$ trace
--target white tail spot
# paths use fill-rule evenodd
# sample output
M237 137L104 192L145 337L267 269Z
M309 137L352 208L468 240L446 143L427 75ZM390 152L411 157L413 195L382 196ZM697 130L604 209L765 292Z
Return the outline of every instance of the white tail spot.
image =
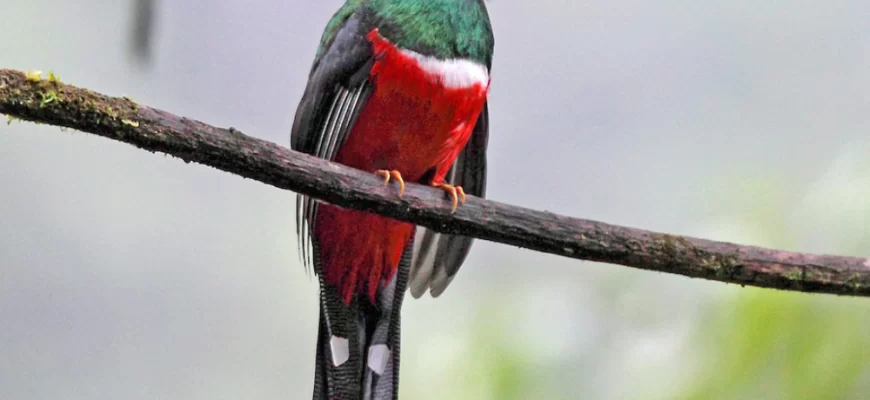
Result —
M391 353L387 345L381 344L377 345L374 345L369 348L368 357L368 367L374 372L379 375L383 374Z
M336 368L346 362L349 358L349 346L347 338L343 338L336 336L332 336L330 340L330 345L332 357L333 364Z

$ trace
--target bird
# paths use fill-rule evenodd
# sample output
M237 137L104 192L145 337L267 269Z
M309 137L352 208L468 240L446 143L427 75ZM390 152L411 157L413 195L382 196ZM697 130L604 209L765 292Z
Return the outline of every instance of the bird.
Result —
M466 201L466 194L484 198L486 182L486 152L489 130L488 98L494 46L493 30L484 0L347 0L328 21L320 40L302 97L297 107L291 133L291 149L377 175L401 197L408 182L439 188L450 198L453 212ZM394 400L398 398L400 347L400 311L406 290L417 299L427 291L437 298L453 279L471 249L472 238L440 233L408 223L358 210L343 208L297 193L296 208L296 231L304 266L313 269L319 283L319 313L313 400Z

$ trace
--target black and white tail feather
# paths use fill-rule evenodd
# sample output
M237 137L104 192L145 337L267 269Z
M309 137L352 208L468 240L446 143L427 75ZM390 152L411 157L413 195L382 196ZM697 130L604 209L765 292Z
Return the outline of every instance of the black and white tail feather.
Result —
M324 284L320 277L320 319L317 344L314 392L313 400L355 399L372 400L394 400L398 398L400 346L400 312L408 277L412 246L409 245L403 254L397 274L389 284L379 289L375 306L357 297L346 307L342 302L340 292L335 288ZM314 257L315 269L319 266L319 257Z

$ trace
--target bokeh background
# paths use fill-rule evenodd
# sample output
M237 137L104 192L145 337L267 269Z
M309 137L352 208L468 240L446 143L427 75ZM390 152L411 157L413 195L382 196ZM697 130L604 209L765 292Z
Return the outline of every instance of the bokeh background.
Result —
M870 137L870 2L860 0L806 1L517 1L495 0L488 3L496 35L491 112L489 197L504 202L647 229L810 252L870 255ZM293 399L310 397L317 316L317 286L298 262L293 225L293 193L86 134L20 122L0 126L0 399ZM478 242L456 280L440 299L406 300L403 319L402 399L862 399L870 390L870 304L869 300L775 292L561 258L494 243ZM287 145L291 123L322 28L340 0L157 1L151 62L140 62L129 52L134 3L129 0L0 0L0 68L52 70L67 82L116 95Z

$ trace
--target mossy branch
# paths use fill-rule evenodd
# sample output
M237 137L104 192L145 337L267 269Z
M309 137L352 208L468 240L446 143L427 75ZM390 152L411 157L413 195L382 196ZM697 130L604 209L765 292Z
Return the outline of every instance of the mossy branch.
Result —
M796 253L653 232L553 214L472 197L453 214L443 191L410 183L402 199L397 197L395 187L387 186L374 175L293 151L273 143L247 136L232 128L222 129L135 103L127 98L112 97L61 83L52 74L46 79L36 74L0 69L0 112L10 117L79 130L130 144L145 150L164 153L284 189L302 193L344 207L359 209L418 224L441 232L459 234L563 256L738 284L798 291L870 296L870 260L863 258Z

